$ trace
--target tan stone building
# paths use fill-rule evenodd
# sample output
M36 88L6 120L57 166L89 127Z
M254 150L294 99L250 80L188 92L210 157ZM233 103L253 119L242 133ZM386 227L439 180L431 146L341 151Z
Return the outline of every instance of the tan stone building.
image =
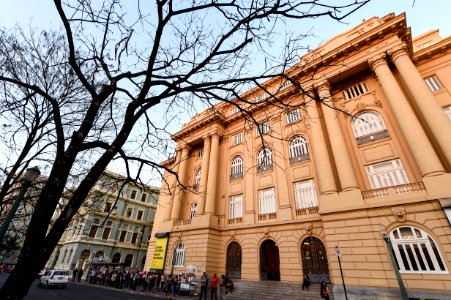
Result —
M399 297L399 289L386 241L380 235L385 232L390 239L397 265L410 297L418 296L420 291L435 294L436 298L451 299L451 231L446 207L451 205L451 38L442 39L437 31L431 31L413 39L404 14L398 15L391 14L381 18L374 17L332 39L319 48L306 55L286 73L289 79L274 78L264 84L266 91L255 89L242 95L251 105L237 99L232 103L223 103L196 116L172 137L178 148L176 157L164 163L178 173L180 182L190 189L182 189L171 174L165 174L170 186L163 184L147 257L154 257L156 244L159 254L146 262L146 269L160 269L163 263L165 273L191 270L221 273L229 272L232 277L255 281L275 280L287 283L300 282L303 274L309 274L313 282L328 281L334 287L335 299L344 299L336 246L341 249L341 262L349 295L360 299L365 293L368 299L380 299L381 294ZM246 118L243 109L253 113L254 121ZM163 253L168 238L166 258Z

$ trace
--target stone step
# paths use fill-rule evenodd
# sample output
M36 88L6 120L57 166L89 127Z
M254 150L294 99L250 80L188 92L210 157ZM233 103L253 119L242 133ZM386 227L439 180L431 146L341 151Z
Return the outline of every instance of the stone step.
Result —
M230 294L226 294L226 299L231 300L245 299L266 300L305 300L309 299L314 300L321 300L320 293L320 284L314 283L310 286L309 290L302 291L301 284L284 283L276 281L247 281L234 279L234 291ZM331 287L329 287L330 293L331 291L330 299L333 299Z

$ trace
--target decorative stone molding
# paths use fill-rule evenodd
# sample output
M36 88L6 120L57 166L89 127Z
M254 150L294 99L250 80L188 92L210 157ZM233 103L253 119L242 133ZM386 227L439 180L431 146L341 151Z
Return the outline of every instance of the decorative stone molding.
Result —
M264 232L263 232L265 237L267 237L265 238L269 237L270 230L269 227L265 227L267 228L264 228Z
M385 64L387 64L386 55L385 53L381 53L377 55L376 55L368 60L368 63L370 67L373 71L379 66Z
M306 224L304 227L304 228L306 232L306 234L311 235L312 233L312 226L309 222L309 224Z
M323 79L323 80L315 84L314 86L316 89L319 95L323 94L324 93L330 93L330 87L331 89L329 82L325 79Z
M390 57L392 61L396 61L400 56L407 55L408 57L408 49L406 44L404 43L403 43L388 51L387 52Z
M183 234L181 231L177 236L176 240L179 244L182 240Z
M406 220L406 216L404 207L395 207L391 209L396 219L400 222L405 222Z
M237 231L233 230L230 232L231 240L235 240L236 238L236 232Z

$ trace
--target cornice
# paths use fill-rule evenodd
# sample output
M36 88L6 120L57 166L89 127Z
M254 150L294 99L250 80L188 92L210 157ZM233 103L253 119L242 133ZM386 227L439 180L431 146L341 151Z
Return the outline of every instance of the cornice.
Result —
M419 50L413 54L413 58L412 60L416 63L420 63L424 61L425 60L429 60L434 56L439 55L443 55L450 52L451 50L451 36L446 38L445 38L438 42L426 48Z

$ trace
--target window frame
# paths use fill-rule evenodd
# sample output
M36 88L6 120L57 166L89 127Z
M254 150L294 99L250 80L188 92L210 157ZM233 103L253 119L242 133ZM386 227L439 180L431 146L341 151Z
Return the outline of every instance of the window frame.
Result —
M432 93L436 93L442 90L443 90L443 86L437 76L435 74L430 76L429 76L424 79L425 82L428 87L428 88Z
M265 121L265 122L257 124L256 127L256 136L260 136L267 133L271 131L271 126L269 121Z
M272 153L272 149L268 147L264 147L259 150L257 157L257 168L259 172L261 172L267 170L272 170L273 164Z
M378 189L391 187L410 183L409 179L407 175L400 159L393 159L395 160L390 160L378 163L365 166L366 173L372 189ZM384 170L380 171L374 171L374 167L381 166L390 162L394 167L388 172ZM385 184L387 180L397 184L389 185ZM368 172L373 169L372 173ZM394 182L398 180L396 179L400 180L398 182ZM396 175L393 177L391 176Z
M342 90L342 94L343 94L345 100L349 100L360 97L361 96L369 93L370 91L366 82L367 81L361 81Z
M243 176L243 158L239 155L238 155L234 157L231 162L230 175L230 179L235 179L242 178Z
M229 197L229 206L228 219L230 220L239 219L243 217L243 194L236 194L238 195L233 195Z
M295 109L286 113L285 117L285 121L286 125L289 125L297 122L303 119L302 118L302 117L299 109Z
M231 144L232 146L237 145L243 143L244 139L244 135L243 131L240 131L240 132L233 134L231 140Z
M258 192L258 197L259 201L258 206L259 215L264 215L277 213L277 201L276 197L275 188L273 187L269 187L271 188L260 189Z
M389 137L388 131L384 121L382 117L379 112L372 110L367 110L359 113L351 119L351 125L354 136L356 140L359 145L374 141L383 139Z
M436 242L426 231L414 226L408 225L403 225L395 228L390 232L389 236L392 246L395 259L400 273L411 274L447 274L449 273L446 262ZM405 238L403 237L402 229L410 229L412 236ZM430 270L432 266L435 270Z
M135 200L138 193L138 191L134 189L131 189L130 198L130 199Z
M297 162L301 160L308 160L310 159L307 139L303 136L301 135L297 135L290 140L289 145L289 156L290 162L291 164Z
M201 168L197 169L194 175L193 184L193 189L197 191L199 190L199 188L201 180Z
M293 188L295 201L295 205L297 210L318 207L319 205L318 197L315 182L312 178L308 180L298 181L293 183Z
M172 260L174 268L175 267L184 267L185 249L185 247L183 243L179 243L174 246L173 256L173 260Z

